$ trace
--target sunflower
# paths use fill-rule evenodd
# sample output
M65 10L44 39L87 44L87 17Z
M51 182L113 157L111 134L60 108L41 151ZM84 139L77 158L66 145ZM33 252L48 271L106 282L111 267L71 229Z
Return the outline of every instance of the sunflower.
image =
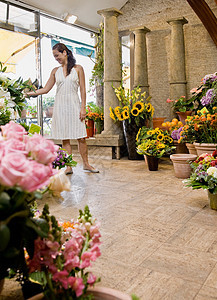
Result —
M141 127L138 132L136 137L136 141L138 141L141 130Z
M116 121L115 116L113 112L111 107L109 108L110 110L110 116L115 122L115 119Z
M121 114L124 120L127 119L129 119L129 111L126 109L122 111L122 114Z
M146 106L147 112L151 112L152 110L152 105L150 103L146 104Z
M164 140L164 134L160 133L159 133L157 137L157 140L162 141Z
M123 121L124 119L123 115L121 114L117 116L119 121Z
M129 107L128 106L124 106L123 109L123 110L127 110L129 113Z
M134 116L138 116L139 115L139 111L138 108L134 108L131 110L131 114Z
M151 135L155 133L155 130L149 130L148 132L147 130L147 135Z
M133 109L136 108L139 110L139 113L143 111L145 107L144 103L140 102L142 101L138 101L133 105Z

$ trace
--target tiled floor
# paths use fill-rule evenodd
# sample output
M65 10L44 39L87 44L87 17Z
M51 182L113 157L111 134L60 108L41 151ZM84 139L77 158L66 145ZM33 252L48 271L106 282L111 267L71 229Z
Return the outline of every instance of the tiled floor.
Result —
M155 172L149 172L144 161L134 161L125 159L118 160L102 160L92 161L100 170L99 174L85 173L80 164L74 169L74 173L70 178L72 185L70 192L63 192L64 201L56 199L47 198L52 214L63 220L68 220L78 215L78 210L88 204L92 213L101 223L101 230L103 243L101 247L102 255L93 265L93 270L96 275L101 276L101 281L100 285L120 290L130 295L134 293L142 300L172 299L177 300L206 300L217 299L217 213L209 208L207 194L204 190L193 191L183 186L182 180L175 177L172 165L169 160L163 160L159 165L159 170ZM1 299L22 299L16 285L7 281ZM42 202L39 207L43 206Z

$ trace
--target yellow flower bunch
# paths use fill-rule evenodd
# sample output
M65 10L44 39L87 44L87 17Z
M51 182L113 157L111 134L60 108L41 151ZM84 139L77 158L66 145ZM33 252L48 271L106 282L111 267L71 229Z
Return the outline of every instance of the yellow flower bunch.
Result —
M125 89L121 86L117 88L113 87L120 104L116 107L114 108L110 107L110 117L115 121L120 121L129 120L130 123L132 118L134 118L138 126L139 122L140 117L141 118L145 120L151 120L153 116L154 112L154 108L150 102L151 97L145 98L146 92L142 93L141 94L141 89L138 87L130 91L125 91Z
M164 127L168 132L172 132L173 130L177 130L181 127L183 127L183 123L181 121L177 121L179 120L175 118L170 122L169 121L162 123L162 127Z

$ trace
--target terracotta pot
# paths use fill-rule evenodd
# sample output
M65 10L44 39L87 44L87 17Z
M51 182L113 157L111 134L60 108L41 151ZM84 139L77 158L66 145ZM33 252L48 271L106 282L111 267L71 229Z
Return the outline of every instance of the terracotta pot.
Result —
M166 128L162 127L162 123L164 123L165 119L166 118L162 118L158 117L160 118L153 118L153 128L157 128L165 130L164 129Z
M192 113L192 111L188 111L184 112L176 112L177 116L178 114L179 119L183 124L184 125L185 125L185 121L187 118L188 115L189 117Z
M186 143L186 146L190 154L198 155L197 154L197 152L194 144L192 143Z
M216 149L217 144L205 143L194 143L195 149L196 147L197 154L198 156L204 153L212 154Z
M94 135L94 121L92 120L86 120L86 125L87 137L93 137Z
M184 153L188 154L189 153L188 148L187 148L185 143L178 143L178 141L174 140L174 146L176 146L176 154Z
M213 194L209 192L209 189L208 191L208 197L210 205L210 208L214 210L217 210L217 194Z
M131 300L131 297L119 291L113 289L102 287L96 287L92 288L89 288L87 294L88 295L92 294L94 296L94 300ZM29 300L40 300L45 299L43 293L36 295L35 296L28 299Z
M184 178L189 178L192 172L192 169L190 165L190 162L194 161L197 157L197 155L191 154L172 154L174 155L170 155L170 159L172 160L176 177L179 178L186 179Z
M157 171L158 169L159 158L152 156L146 155L146 159L148 166L149 171Z

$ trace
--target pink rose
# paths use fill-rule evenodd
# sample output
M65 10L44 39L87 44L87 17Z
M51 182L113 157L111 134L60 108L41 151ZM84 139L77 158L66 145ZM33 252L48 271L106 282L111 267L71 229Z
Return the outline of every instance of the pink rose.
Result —
M32 158L41 163L46 164L53 162L57 156L57 151L59 148L59 146L55 145L53 142L46 139L42 136L38 134L34 134L31 138L29 136L25 138L26 144L26 151L30 153Z
M1 126L3 137L7 139L13 138L17 139L21 141L23 141L23 136L26 135L27 135L27 133L23 126L20 125L12 121L10 121L10 122L3 126Z
M174 101L168 98L166 101L168 103L170 103Z
M2 158L0 168L0 182L2 185L9 186L19 185L20 181L24 178L26 178L27 173L29 166L29 162L25 156L25 155L18 153L9 153Z
M4 145L6 153L12 153L10 152L16 153L20 153L27 154L27 152L25 150L25 144L21 141L17 139L13 138L8 139L10 140L4 140L6 141L2 142Z
M49 183L50 178L54 173L51 164L47 166L44 165L36 162L36 161L33 160L32 162L30 159L29 164L27 170L26 177L22 179L20 183L18 184L25 190L31 192L41 188L45 186Z

